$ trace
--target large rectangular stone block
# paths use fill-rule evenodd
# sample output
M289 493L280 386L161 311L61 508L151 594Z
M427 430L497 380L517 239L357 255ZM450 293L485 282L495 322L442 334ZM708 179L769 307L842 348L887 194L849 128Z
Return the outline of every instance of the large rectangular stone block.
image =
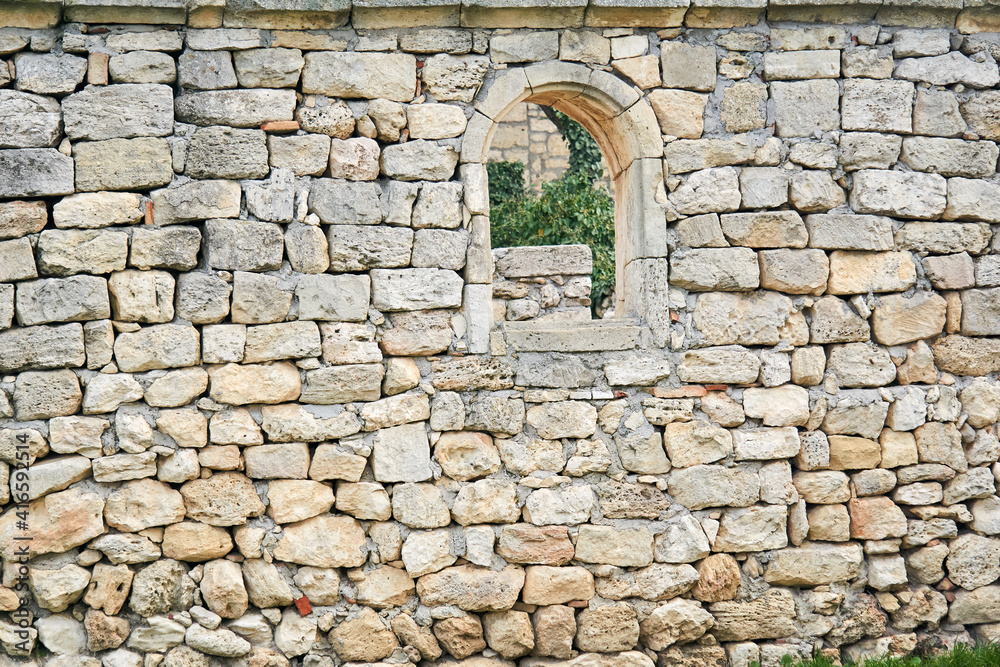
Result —
M4 332L0 332L0 371L7 373L28 370L50 369L82 366L86 360L84 345L83 326L77 323L58 326L47 326L27 327Z
M227 125L233 127L257 127L266 122L292 120L296 102L296 94L294 90L282 89L245 89L241 90L218 90L188 93L175 99L175 111L177 120L204 126L215 125Z
M111 316L108 294L107 282L104 278L93 276L77 276L64 279L46 279L19 283L17 287L16 303L18 323L22 326L30 326L52 322L67 322L106 319Z
M372 285L372 302L376 308L386 311L426 310L436 308L456 308L461 306L463 279L454 271L442 269L423 268L419 269L375 269L371 271Z
M305 64L302 74L302 92L323 94L336 97L377 99L382 98L408 103L413 97L416 89L416 58L409 54L314 52L305 54Z
M76 171L76 189L82 191L121 190L143 190L169 184L173 176L172 157L169 145L164 138L143 138L111 139L105 141L81 142L73 145L73 154Z
M61 119L59 101L53 98L8 89L0 91L0 148L27 148L56 146L60 138L60 127Z
M74 190L74 160L52 148L27 148L23 149L0 150L0 198L35 197L42 197L72 194Z
M91 86L64 99L62 105L66 135L72 140L89 140L96 141L117 138L130 138L146 136L167 136L173 132L174 111L173 104L173 92L170 86L159 84L120 84L107 86Z

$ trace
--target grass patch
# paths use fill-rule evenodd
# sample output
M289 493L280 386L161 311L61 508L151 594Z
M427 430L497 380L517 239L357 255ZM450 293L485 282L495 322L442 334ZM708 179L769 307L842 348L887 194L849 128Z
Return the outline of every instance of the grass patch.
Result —
M1000 667L1000 644L990 644L973 647L957 644L952 652L943 655L923 657L911 656L899 658L889 657L868 660L864 662L865 667ZM783 667L833 667L834 663L828 659L822 657L804 662L794 662L790 656L786 656L782 661Z

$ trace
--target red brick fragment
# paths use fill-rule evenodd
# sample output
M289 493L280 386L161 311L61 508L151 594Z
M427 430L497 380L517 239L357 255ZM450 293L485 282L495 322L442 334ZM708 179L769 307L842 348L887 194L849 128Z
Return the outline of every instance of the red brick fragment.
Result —
M88 59L87 82L91 85L107 85L109 81L108 66L110 55L105 53L90 53Z
M299 130L299 122L294 120L292 121L276 121L266 122L261 125L260 129L266 132L280 133L281 132L293 132Z
M307 616L312 610L311 604L307 597L303 596L295 599L294 602L296 607L301 616Z

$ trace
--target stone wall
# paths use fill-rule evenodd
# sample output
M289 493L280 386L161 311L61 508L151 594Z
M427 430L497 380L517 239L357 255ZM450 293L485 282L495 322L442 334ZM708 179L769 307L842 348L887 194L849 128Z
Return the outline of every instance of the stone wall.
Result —
M982 3L741 7L670 6L447 4L382 9L372 0L318 10L310 3L17 2L1 9L0 108L0 548L0 642L11 664L62 667L439 665L510 667L774 667L784 654L854 658L994 639L1000 629L1000 465L1000 241L998 38L995 8ZM492 322L494 283L482 165L494 117L528 99L553 104L600 129L618 195L620 316L603 322ZM585 260L540 250L523 277L585 274ZM514 286L517 253L497 256L498 273Z
M531 320L543 322L585 321L591 320L591 294L592 252L587 245L567 245L506 248L497 249L492 252L496 271L492 288L494 321L520 321Z

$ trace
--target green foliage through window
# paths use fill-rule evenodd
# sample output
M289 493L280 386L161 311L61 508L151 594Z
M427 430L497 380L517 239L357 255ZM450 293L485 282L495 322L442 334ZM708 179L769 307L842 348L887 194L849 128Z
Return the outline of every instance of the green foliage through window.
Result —
M559 128L570 150L570 168L560 177L542 185L540 195L526 191L523 164L519 162L500 162L487 164L490 195L491 244L493 248L544 245L586 244L593 250L594 269L592 275L592 309L600 305L604 297L613 291L615 278L614 241L614 203L601 179L603 175L600 148L583 127L560 112L546 108L546 113Z

